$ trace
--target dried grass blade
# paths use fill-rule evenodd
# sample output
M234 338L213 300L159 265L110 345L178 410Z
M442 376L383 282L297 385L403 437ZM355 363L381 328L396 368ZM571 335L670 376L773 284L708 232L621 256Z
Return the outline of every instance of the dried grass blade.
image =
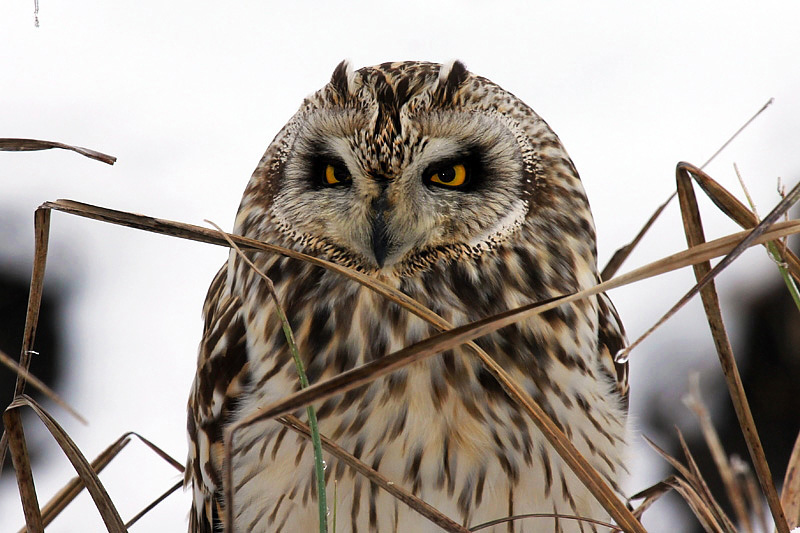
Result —
M20 413L10 406L3 415L3 420L9 440L12 462L15 470L19 492L27 527L33 533L43 533L44 527L33 478Z
M34 388L43 394L49 399L64 409L86 426L89 422L56 393L34 375L24 368L19 365L15 360L0 350L0 362L15 372L22 376L22 378Z
M179 481L168 489L136 515L125 524L125 528L129 528L150 511L165 499L180 488L183 484L183 481Z
M655 221L676 195L678 191L674 191L654 212L636 236L631 242L617 250L604 268L601 275L601 280L607 280L611 278L621 266L633 250L638 244ZM774 99L771 98L753 115L730 137L723 144L700 168L705 168L720 153L752 122L773 103Z
M766 532L770 530L769 524L771 519L768 507L764 505L764 499L762 496L760 487L751 470L746 462L735 456L735 461L734 465L739 482L743 487L747 498L749 508L755 516L757 521L760 525L761 531Z
M49 239L50 217L50 209L40 207L35 211L34 220L35 244L34 258L27 311L19 364L21 368L28 372L30 366L30 362L41 303ZM2 472L8 442L5 430L0 438L0 472ZM25 379L23 375L18 373L15 387L14 398L24 393Z
M97 151L77 146L69 145L58 142L31 139L11 138L0 138L0 151L35 151L51 149L63 149L75 152L86 157L111 165L115 163L117 158Z
M632 496L631 500L645 499L644 501L634 512L638 517L653 503L670 490L675 490L688 505L705 530L710 533L720 533L725 531L716 520L708 505L698 494L688 481L677 476L673 475L660 482Z
M757 215L743 204L732 194L700 169L685 163L683 164L690 171L695 181L712 201L723 213L745 229L750 229L756 226L759 222ZM772 243L779 249L788 269L796 280L800 281L800 260L795 254L776 243Z
M135 436L161 458L179 472L184 474L185 466L151 441L150 440L135 432L129 432L122 436L124 437L131 436Z
M710 415L701 397L699 385L699 376L696 372L690 376L689 395L683 400L688 408L694 412L698 419L705 440L724 485L727 496L734 510L738 522L748 533L753 531L752 524L745 505L745 501L730 464L727 455L711 420Z
M53 209L74 215L174 237L228 247L227 243L216 231L198 226L142 215L103 208L69 200L42 203L42 208ZM727 253L752 232L746 231L729 235L709 242L701 246L674 254L609 280L580 295L578 299L619 287L717 257ZM341 274L371 289L438 327L443 327L443 321L429 310L406 295L370 277L321 259L288 249L232 234L226 235L243 249L265 251L308 262ZM761 236L757 236L753 244L760 244L800 232L800 221L788 221L775 224Z
M614 524L594 519L573 515L569 515L553 513L530 513L511 516L497 519L474 526L469 529L470 532L477 531L500 524L509 523L519 520L530 518L537 518L560 519L602 526L614 531L619 531L619 528Z
M789 461L782 488L781 501L786 512L790 527L793 528L800 527L800 433L798 433Z
M667 483L668 479L657 483L633 495L629 499L629 501L643 499L643 502L639 506L634 509L633 513L639 520L648 508L665 494L671 490L673 490L671 485Z
M653 224L677 194L676 190L658 207L637 234L631 242L617 250L601 272L601 280L606 281L612 278L642 239Z
M690 481L693 477L693 473L679 461L670 455L656 444L652 440L645 436L642 437L647 444L653 448L658 454L674 468L675 468L682 477ZM638 495L636 495L631 497L631 499L638 499Z
M215 228L237 254L237 257L244 261L265 283L272 299L296 368L302 388L307 388L309 384L291 326L275 290L272 280L260 270L254 264L218 225L210 221L205 220ZM317 490L319 525L320 533L327 533L327 518L328 510L321 442L315 408L309 404L306 408L310 429L310 434L313 446L315 476L317 484ZM225 463L224 472L224 490L226 506L225 511L226 515L225 526L226 530L233 531L234 518L233 514L234 502L232 457L233 451L233 431L225 431L224 442Z
M709 267L703 276L696 276L698 281L677 303L643 334L621 352L625 352L625 356L670 318L699 292L703 294L702 290L707 286L713 286L713 279L733 262L745 250L757 242L769 242L759 238L768 233L768 229L793 205L800 199L800 182L777 205L770 214L750 231L746 235L726 256L711 269L708 261L695 263L694 267L696 274L700 265L705 264ZM682 207L682 216L684 216L684 226L687 232L691 231L699 222L699 211L696 215L686 214L686 208ZM686 163L679 163L676 172L679 177L679 182L683 182L685 172L687 177L695 167ZM685 202L687 197L686 186L679 186L679 197ZM705 242L704 237L694 246L698 246ZM689 191L693 197L693 191L689 184ZM694 200L695 210L698 209ZM711 294L707 290L706 294Z
M751 235L751 231L742 231L722 237L663 258L611 279L603 284L606 289L619 287L625 285L712 259L731 253L742 241ZM770 241L800 232L800 221L795 220L785 222L775 223L761 235L757 236L749 245L764 244Z
M198 226L103 208L69 200L43 203L42 208L52 209L83 217L174 237L228 247L227 243L216 231ZM580 295L585 297L632 283L727 254L746 237L751 235L751 231L743 231L726 236L658 260L607 281ZM374 279L333 263L288 249L232 234L226 235L243 249L265 251L304 261L339 273L372 289L413 313L435 324L442 324L431 312L409 297ZM791 234L800 233L800 221L795 220L773 224L763 235L758 235L751 244L762 244Z
M684 500L698 519L705 530L711 533L718 533L724 531L716 521L713 514L703 500L685 479L673 475L632 496L630 500L644 499L643 503L634 511L635 516L639 516L656 501L670 490L675 490ZM665 453L657 447L655 447L661 453ZM654 445L649 441L652 447Z
M184 466L148 439L135 432L126 432L99 454L91 463L93 469L98 475L130 442L132 436L137 438L145 445L165 461L183 474ZM69 481L59 492L54 495L42 509L42 514L45 527L68 505L78 496L85 487L79 475ZM158 500L136 516L137 520L162 500ZM19 533L26 533L24 527ZM125 527L130 527L131 521Z
M690 482L696 492L706 503L708 508L714 515L718 523L722 524L728 533L736 533L736 529L722 509L710 490L699 468L684 439L682 432L678 429L677 431L680 444L690 470L694 476Z
M712 269L709 262L700 263L694 266L695 276L698 281L696 288L701 288L700 294L725 378L728 385L730 395L752 459L760 485L765 496L777 528L780 533L789 533L789 528L773 480L742 384L730 343L722 319L718 298L712 278L735 258L744 248L749 236ZM706 242L695 195L692 186L692 177L697 169L691 165L682 163L677 166L676 172L682 216L688 245L693 246ZM762 231L777 220L800 196L800 185L799 183L751 233Z
M710 533L719 533L725 530L716 520L714 515L708 505L686 481L675 476L667 482L683 498L706 531Z
M365 286L429 322L442 325L441 319L414 299L372 277L328 261L293 250L232 234L222 237L218 231L194 225L137 214L103 208L70 200L59 200L45 203L41 206L48 208L91 219L155 233L221 246L229 247L227 237L245 250L258 250L277 254L313 264L344 276Z
M685 466L645 436L644 440L664 459L679 472L679 477L673 476L662 482L673 488L681 494L693 510L699 509L700 503L702 508L702 516L695 512L699 520L708 520L718 528L714 531L724 531L730 533L736 533L734 526L727 519L712 496L696 465L694 460L684 442L682 434L678 431L683 451L689 463L689 467ZM657 491L658 484L631 497L631 499L639 499ZM678 489L678 485L690 488L692 493L687 495ZM690 502L687 497L694 498ZM656 498L662 495L662 490Z
M374 484L389 493L438 526L449 532L460 533L469 533L468 529L454 521L433 507L404 489L396 483L391 482L384 476L351 454L323 435L320 435L322 445L329 453L355 470ZM310 427L292 415L288 415L277 419L280 423L306 438L311 439Z
M49 239L50 219L50 209L36 209L34 217L35 235L35 250L33 267L23 340L20 358L18 365L28 371L35 337L41 303ZM25 378L18 373L15 389L15 396L23 394L25 385Z
M705 168L709 164L745 129L762 113L774 102L774 98L770 98L756 113L752 116L716 151L700 168Z
M80 476L75 476L50 499L42 509L42 514L43 522L45 527L51 523L81 492L85 488ZM130 441L127 433L118 439L99 454L91 463L93 470L99 474L118 454ZM26 533L26 528L22 528L19 533Z
M8 408L4 417L11 411L15 411L20 408L26 406L30 407L45 425L73 466L87 488L104 522L109 533L125 533L126 529L114 505L95 472L78 447L56 421L32 399L27 396L23 395L16 398Z

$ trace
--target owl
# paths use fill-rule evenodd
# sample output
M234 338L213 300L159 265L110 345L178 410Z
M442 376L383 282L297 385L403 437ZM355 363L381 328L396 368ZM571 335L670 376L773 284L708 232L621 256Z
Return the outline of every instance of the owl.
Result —
M555 133L533 110L509 92L455 63L397 62L354 70L345 61L337 66L328 84L307 99L269 145L246 187L235 222L235 233L313 255L374 277L426 305L453 325L462 325L516 307L584 289L597 283L595 232L589 205L576 169ZM466 527L517 514L546 513L551 517L518 519L484 530L495 532L589 532L604 528L565 515L608 521L608 515L471 351L461 346L405 367L375 381L315 405L321 433L399 485ZM222 484L224 428L301 388L297 372L266 283L234 252L212 282L204 306L204 330L188 414L189 454L186 480L193 490L190 532L221 531L226 507ZM477 339L476 343L494 358L549 415L615 491L626 471L624 457L628 389L625 365L616 364L612 356L624 345L624 333L612 303L602 294L545 312ZM431 325L359 284L326 269L275 254L248 252L249 259L272 280L279 301L288 316L310 383L319 382L436 334ZM271 419L237 430L232 457L234 528L240 532L310 532L319 530L311 444ZM328 505L337 514L337 532L434 532L440 529L345 465L326 456Z

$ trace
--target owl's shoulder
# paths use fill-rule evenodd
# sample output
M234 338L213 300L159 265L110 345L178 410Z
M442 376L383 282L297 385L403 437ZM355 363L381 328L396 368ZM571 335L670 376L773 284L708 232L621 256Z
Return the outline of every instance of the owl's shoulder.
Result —
M210 533L221 514L221 479L223 452L223 431L244 391L248 380L248 364L246 340L246 331L240 298L230 292L227 282L227 264L216 275L209 289L203 308L204 328L198 359L198 367L189 400L187 424L190 442L188 463L185 476L187 485L193 480L193 508L190 518L190 531L194 533Z

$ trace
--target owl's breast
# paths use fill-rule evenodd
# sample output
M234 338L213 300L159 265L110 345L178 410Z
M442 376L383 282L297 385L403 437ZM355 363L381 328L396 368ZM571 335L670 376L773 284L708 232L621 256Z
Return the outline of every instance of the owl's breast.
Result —
M329 398L316 406L320 432L388 478L460 521L507 516L514 494L531 494L531 500L511 504L512 511L553 512L547 494L577 483L536 429L483 366L471 349L462 346L409 365L358 389ZM577 305L497 331L476 341L575 439L575 444L611 481L619 478L621 451L624 441L624 415L595 369L597 329L595 305ZM431 325L364 287L300 268L293 276L284 275L275 286L282 298L310 382L319 382L424 339L437 332ZM313 471L310 444L272 421L241 431L237 446L246 451L235 460L234 474L244 495L270 493L275 516L313 516ZM251 378L248 396L240 405L242 418L299 389L299 379L273 306L263 305L248 310L248 348ZM373 531L372 520L390 530L402 522L402 531L427 531L428 526L406 507L383 518L370 518L369 506L398 505L387 495L370 488L367 482L343 463L327 457L329 486L336 480L341 505L347 507L353 521ZM511 292L501 302L491 301L491 310L458 294L465 288L437 287L433 290L421 281L403 284L402 288L456 326L490 315L500 305L513 306L531 301ZM594 502L573 502L580 512L595 508Z

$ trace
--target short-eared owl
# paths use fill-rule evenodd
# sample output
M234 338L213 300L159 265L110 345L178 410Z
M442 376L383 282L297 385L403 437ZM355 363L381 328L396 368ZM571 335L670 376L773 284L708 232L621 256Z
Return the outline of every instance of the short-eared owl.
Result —
M468 72L462 63L440 64L417 62L387 63L354 71L343 61L325 87L309 97L271 143L247 185L235 223L235 233L327 259L379 278L422 303L457 326L512 308L586 288L598 282L593 218L577 172L555 133L530 107L491 81ZM458 348L418 362L367 385L316 405L321 433L459 523L470 526L511 515L545 513L608 519L605 512L469 349ZM265 282L233 253L211 284L204 308L205 328L188 412L189 454L187 477L193 488L192 532L221 531L225 505L222 487L222 437L226 426L299 389L299 380ZM624 343L622 328L610 301L604 295L566 305L476 340L558 423L578 449L616 491L624 470L627 383L625 367L611 357ZM328 270L277 255L251 252L250 258L272 281L289 318L310 382L317 382L436 334L433 327L360 285ZM319 531L311 444L272 420L238 431L233 460L234 519L237 532L302 532ZM440 529L330 456L327 471L330 508L336 507L338 532L432 532ZM524 518L483 531L596 531L590 522L551 518Z

